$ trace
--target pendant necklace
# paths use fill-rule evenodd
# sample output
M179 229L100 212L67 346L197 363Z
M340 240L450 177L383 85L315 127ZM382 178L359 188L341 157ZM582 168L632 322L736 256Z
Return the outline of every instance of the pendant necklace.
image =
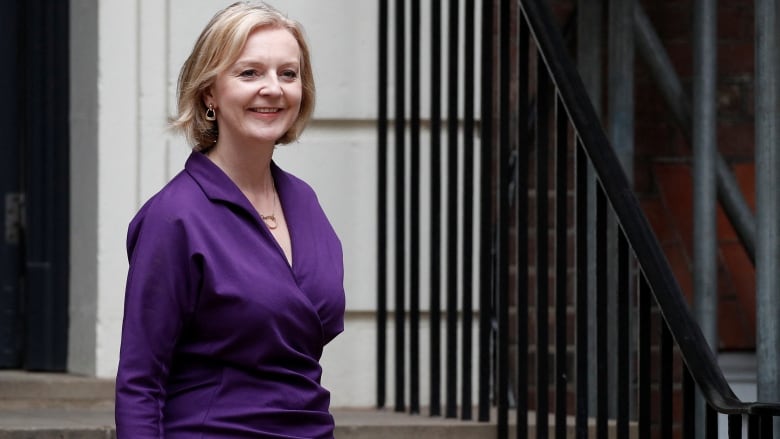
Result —
M275 217L275 210L277 197L277 193L275 187L275 185L272 180L272 188L274 197L273 198L273 203L272 212L270 215L266 215L260 214L260 217L265 223L270 230L275 230L278 225L277 221Z

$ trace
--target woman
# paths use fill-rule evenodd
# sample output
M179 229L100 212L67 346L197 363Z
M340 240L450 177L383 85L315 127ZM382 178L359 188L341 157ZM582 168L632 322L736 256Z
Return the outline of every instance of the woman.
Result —
M116 418L118 438L333 438L334 421L329 412L329 392L320 385L322 347L343 330L344 300L341 245L309 185L282 170L271 160L275 145L296 141L314 109L314 86L308 48L300 26L265 4L236 3L217 13L201 34L180 73L178 95L179 113L172 125L184 132L194 149L183 170L141 208L129 226L127 247L130 260L116 395Z

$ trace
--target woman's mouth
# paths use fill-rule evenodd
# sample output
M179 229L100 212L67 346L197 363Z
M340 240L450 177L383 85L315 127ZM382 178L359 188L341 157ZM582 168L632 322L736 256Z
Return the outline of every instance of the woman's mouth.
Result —
M268 114L271 113L276 113L282 110L280 108L272 107L257 107L255 108L250 108L250 111L258 113Z

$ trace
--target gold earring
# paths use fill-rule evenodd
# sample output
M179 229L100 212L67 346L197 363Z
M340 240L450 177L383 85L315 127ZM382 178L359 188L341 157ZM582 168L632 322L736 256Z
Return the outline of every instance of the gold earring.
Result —
M208 108L206 111L205 116L206 120L211 121L215 121L216 119L216 113L213 104L209 104Z

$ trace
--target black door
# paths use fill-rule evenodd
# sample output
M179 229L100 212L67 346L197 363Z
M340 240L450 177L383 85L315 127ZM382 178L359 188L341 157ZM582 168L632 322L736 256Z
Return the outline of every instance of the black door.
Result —
M0 201L3 205L2 236L0 243L0 368L21 368L31 370L65 370L67 349L69 218L69 34L68 0L10 0L4 4L4 10L0 17L0 57L4 66L0 71L0 93L2 97L0 123L2 157L0 164Z
M0 161L0 200L3 204L2 215L2 240L0 244L0 367L15 367L20 365L21 339L21 322L19 317L20 299L20 280L21 276L20 261L22 253L20 219L21 221L21 182L18 125L18 113L15 108L19 100L17 96L18 66L16 59L18 40L16 19L17 15L15 2L12 1L9 9L0 14L0 56L7 67L0 69L0 94L8 104L3 109L0 118L0 132L5 133L0 137L2 144L2 161Z

